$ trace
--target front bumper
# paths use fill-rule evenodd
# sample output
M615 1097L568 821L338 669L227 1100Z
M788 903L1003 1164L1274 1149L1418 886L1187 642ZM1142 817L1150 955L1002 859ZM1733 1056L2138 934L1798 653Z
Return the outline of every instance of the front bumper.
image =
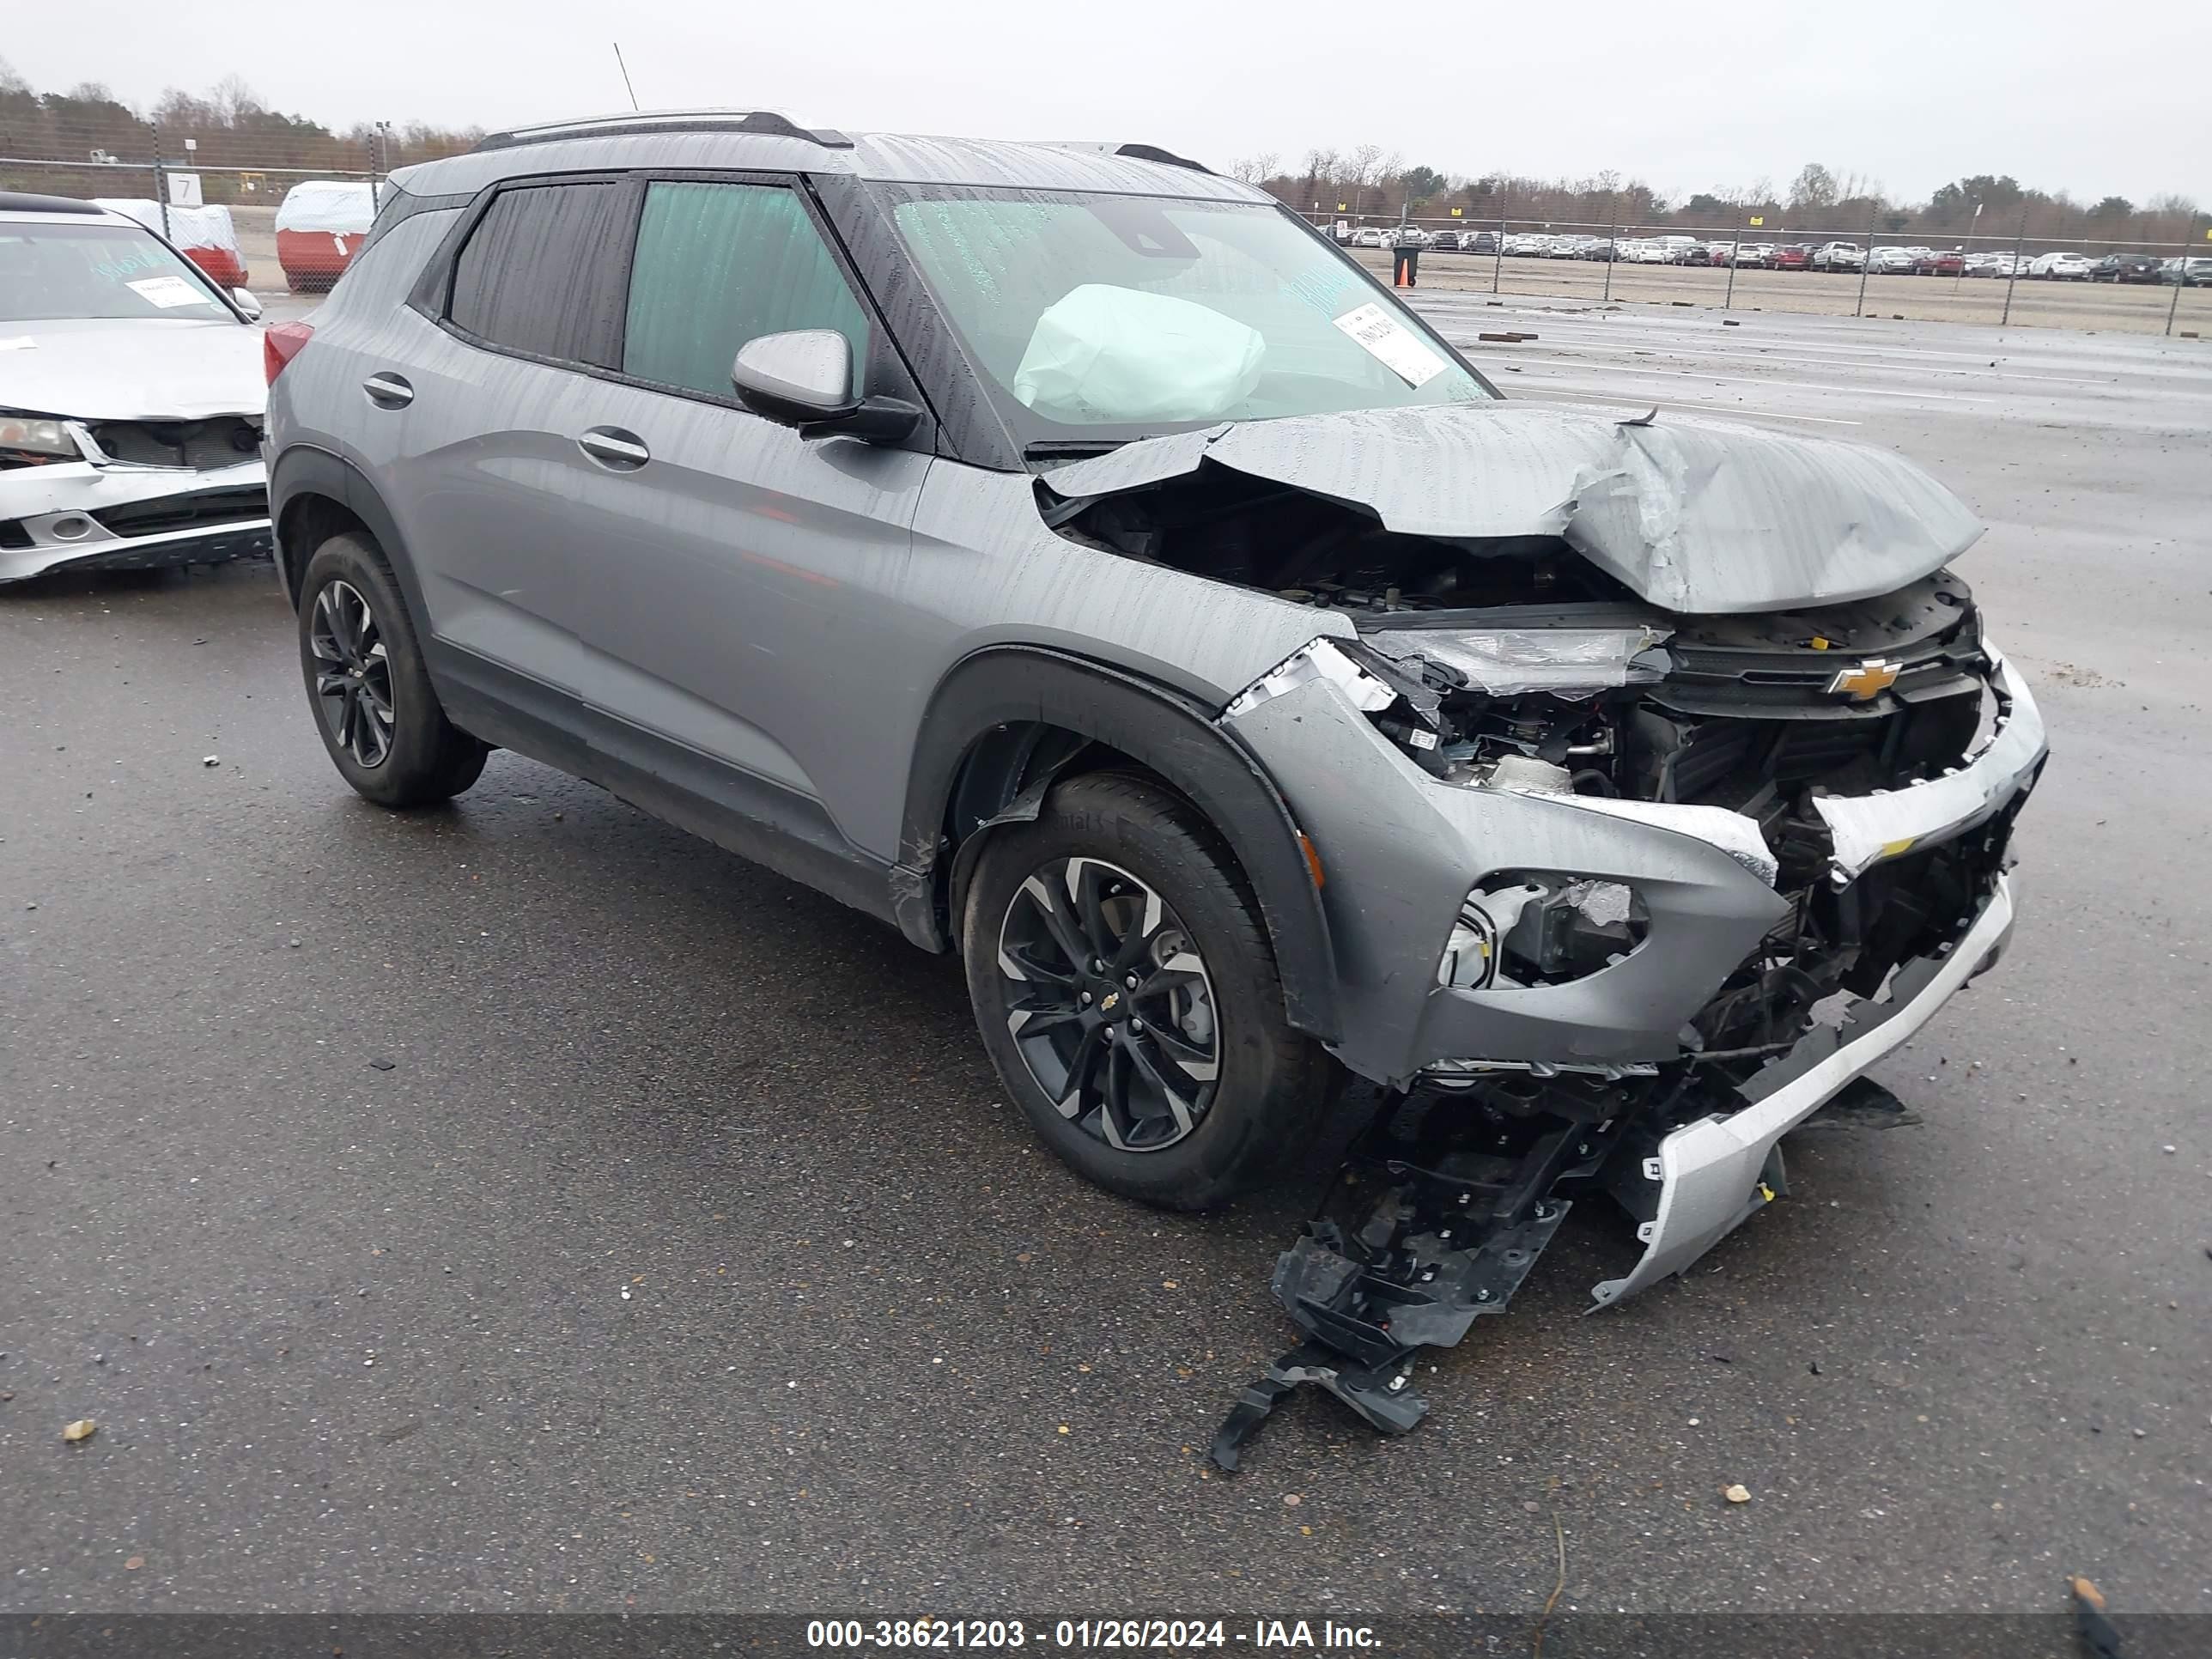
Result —
M1759 832L1750 820L1724 810L1458 786L1431 778L1374 727L1339 684L1316 677L1223 718L1273 778L1318 854L1338 975L1341 1038L1333 1050L1352 1072L1389 1086L1409 1086L1437 1065L1594 1070L1666 1063L1683 1057L1685 1031L1735 969L1793 908L1755 858ZM1438 983L1437 968L1454 921L1468 891L1497 872L1560 871L1630 885L1645 902L1650 918L1644 944L1614 964L1568 983L1474 989ZM1863 798L1820 798L1837 849L1828 879L1845 887L1872 866L1965 836L2014 803L2033 784L2046 750L2042 719L2025 684L2000 658L1992 674L2001 719L1981 749L1943 777Z
M1640 1175L1661 1182L1656 1217L1638 1230L1647 1248L1632 1273L1592 1288L1597 1307L1609 1306L1688 1267L1775 1195L1764 1176L1778 1142L1840 1090L1923 1028L1954 993L1992 963L2008 939L2014 917L2010 884L1998 874L1983 906L1956 939L1897 969L1887 1003L1860 1002L1840 1026L1811 1032L1787 1054L1752 1077L1739 1091L1748 1102L1741 1109L1677 1128L1661 1139L1656 1158L1645 1160Z
M0 583L21 580L58 569L137 568L269 556L273 549L264 463L257 458L236 465L204 470L69 461L0 471Z

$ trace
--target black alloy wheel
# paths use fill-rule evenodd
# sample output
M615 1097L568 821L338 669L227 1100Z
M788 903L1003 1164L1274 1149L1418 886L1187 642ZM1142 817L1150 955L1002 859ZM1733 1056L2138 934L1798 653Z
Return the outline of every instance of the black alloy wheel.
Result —
M367 599L349 581L333 580L317 592L308 641L315 664L314 692L318 710L334 745L346 750L364 771L380 768L391 755L396 720L390 664L376 617Z
M1221 1069L1219 1017L1212 981L1181 918L1156 891L1127 871L1097 858L1071 854L1036 868L1015 890L1000 921L997 946L998 971L1008 981L1006 1024L1018 1053L1037 1085L1068 1121L1117 1152L1161 1152L1194 1133L1212 1104Z

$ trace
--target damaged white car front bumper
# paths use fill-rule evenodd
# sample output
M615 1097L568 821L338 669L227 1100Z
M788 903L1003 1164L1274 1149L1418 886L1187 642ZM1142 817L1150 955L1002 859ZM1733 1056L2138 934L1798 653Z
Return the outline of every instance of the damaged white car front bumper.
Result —
M273 547L264 464L257 453L232 465L200 467L137 465L110 459L82 424L68 423L83 459L0 467L0 583L20 580L59 568L112 569L212 562L269 556Z

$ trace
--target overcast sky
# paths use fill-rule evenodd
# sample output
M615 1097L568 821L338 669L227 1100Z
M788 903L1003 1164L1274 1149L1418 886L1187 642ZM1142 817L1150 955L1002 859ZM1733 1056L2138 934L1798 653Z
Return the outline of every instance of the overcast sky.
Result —
M644 106L765 106L837 127L1023 138L1146 140L1224 168L1239 157L1372 143L1443 172L1582 177L1610 167L1672 195L1790 179L1808 160L1876 179L1893 198L1917 199L1953 177L1989 171L2086 199L2180 192L2212 204L2212 8L2197 0L2145 0L2121 8L2086 0L1641 0L1503 8L1440 0L1384 7L1306 0L1100 0L1081 6L1030 0L831 0L766 4L712 0L364 0L337 4L118 0L98 9L5 0L0 54L40 90L99 80L127 102L149 103L170 84L198 92L236 72L271 106L339 126L369 118L492 126L605 112L628 105L609 40L618 38Z

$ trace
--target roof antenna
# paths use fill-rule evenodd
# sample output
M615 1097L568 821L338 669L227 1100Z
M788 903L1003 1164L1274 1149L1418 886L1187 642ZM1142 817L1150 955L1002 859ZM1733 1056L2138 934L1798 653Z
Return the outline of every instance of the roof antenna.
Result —
M640 108L618 42L612 42L612 46L634 112Z

